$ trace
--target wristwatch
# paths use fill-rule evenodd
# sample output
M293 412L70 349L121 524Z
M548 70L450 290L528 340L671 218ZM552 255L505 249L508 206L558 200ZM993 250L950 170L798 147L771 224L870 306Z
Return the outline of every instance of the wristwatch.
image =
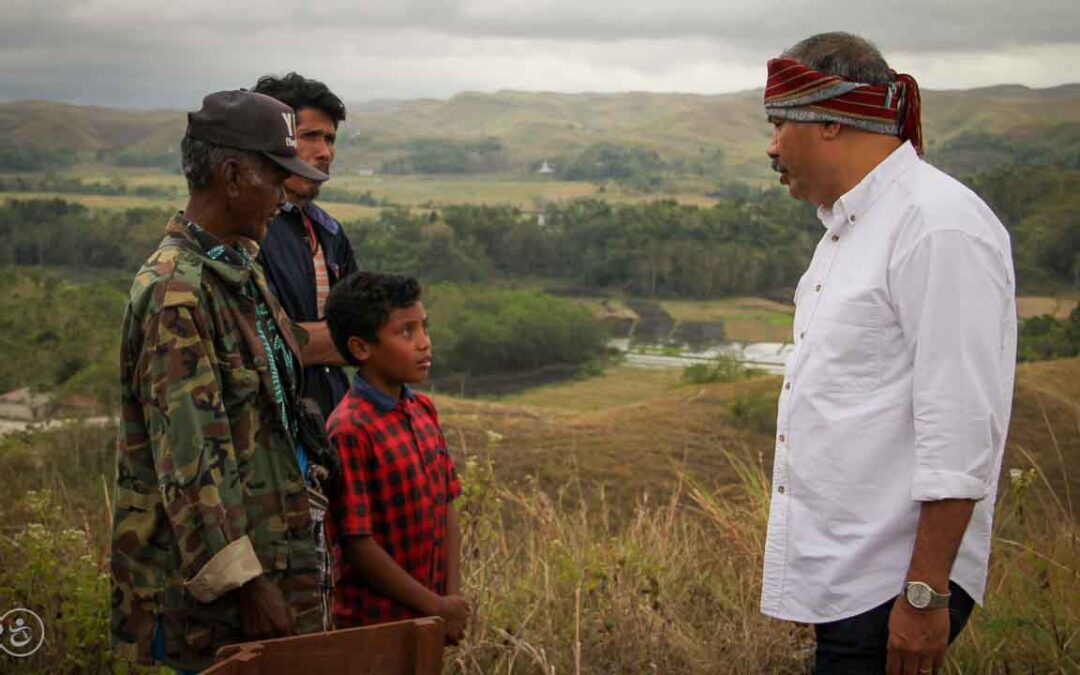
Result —
M907 603L916 610L928 610L948 607L951 593L937 593L929 584L919 581L912 581L905 583L903 595Z

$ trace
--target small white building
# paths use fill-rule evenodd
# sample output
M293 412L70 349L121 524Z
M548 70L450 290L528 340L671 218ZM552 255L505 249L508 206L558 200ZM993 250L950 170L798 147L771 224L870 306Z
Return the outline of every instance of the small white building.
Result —
M0 419L34 422L42 421L48 417L52 408L52 400L49 395L34 392L29 388L23 388L0 395Z
M554 174L555 170L545 159L540 166L537 171L538 174L547 175Z

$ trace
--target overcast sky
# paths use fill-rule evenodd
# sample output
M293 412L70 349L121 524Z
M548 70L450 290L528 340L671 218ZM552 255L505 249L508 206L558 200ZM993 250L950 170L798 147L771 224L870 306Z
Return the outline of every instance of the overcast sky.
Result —
M536 90L567 92L658 91L715 94L763 86L765 60L812 33L842 29L862 34L877 43L895 69L914 74L925 89L964 88L1011 82L1040 88L1080 80L1080 3L1075 0L951 0L941 1L759 0L311 0L4 0L0 32L0 100L37 98L120 107L195 108L208 91L250 86L261 73L294 71L323 80L348 101L387 98L446 97L461 91Z

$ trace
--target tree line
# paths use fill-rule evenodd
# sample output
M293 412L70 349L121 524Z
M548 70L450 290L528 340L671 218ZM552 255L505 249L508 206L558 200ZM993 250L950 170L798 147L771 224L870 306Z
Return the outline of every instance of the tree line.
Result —
M615 204L593 199L550 205L541 211L527 211L511 206L460 205L443 207L440 211L384 210L378 218L349 224L348 229L362 261L373 268L397 270L439 280L474 282L494 278L540 277L637 295L708 297L762 292L795 284L822 233L812 210L773 189L748 200L722 201L709 208L662 200L638 204Z
M6 357L0 361L0 394L23 386L89 397L113 410L117 409L120 325L131 277L128 273L113 272L86 277L55 269L20 269L0 266L0 344ZM537 292L438 283L425 286L424 300L431 324L435 356L434 377L479 377L519 373L558 366L571 372L598 358L606 339L605 331L585 307L571 301Z
M64 176L49 172L36 175L26 175L0 176L0 192L57 192L75 194L89 194L109 196L122 196L126 195L146 197L177 199L185 193L183 188L163 185L143 185L133 186L116 177L104 182L100 181L91 181L72 176Z
M345 224L363 266L409 273L428 281L477 282L499 279L541 278L632 295L705 298L736 294L757 294L794 287L823 231L812 209L779 190L728 190L711 207L687 205L668 200L619 205L598 199L577 200L528 211L509 205L454 205L435 210L386 207L375 217ZM169 212L164 209L93 210L75 203L58 200L11 200L0 205L0 265L66 266L83 269L134 270L159 241ZM1062 286L1080 288L1080 169L1010 166L972 177L968 182L1001 217L1012 235L1019 288L1028 294Z

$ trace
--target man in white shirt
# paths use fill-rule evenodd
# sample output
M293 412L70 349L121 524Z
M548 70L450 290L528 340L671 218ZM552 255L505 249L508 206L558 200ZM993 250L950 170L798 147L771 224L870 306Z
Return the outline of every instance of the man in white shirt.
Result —
M840 32L811 36L770 62L765 108L774 129L767 153L792 195L815 205L826 231L795 293L794 350L789 359L779 401L772 498L764 565L761 611L776 618L816 624L816 673L928 675L940 668L947 648L983 596L991 535L992 513L1012 399L1016 341L1014 274L1008 234L990 209L970 190L922 160L918 88L912 77L892 72L877 49L864 39Z

